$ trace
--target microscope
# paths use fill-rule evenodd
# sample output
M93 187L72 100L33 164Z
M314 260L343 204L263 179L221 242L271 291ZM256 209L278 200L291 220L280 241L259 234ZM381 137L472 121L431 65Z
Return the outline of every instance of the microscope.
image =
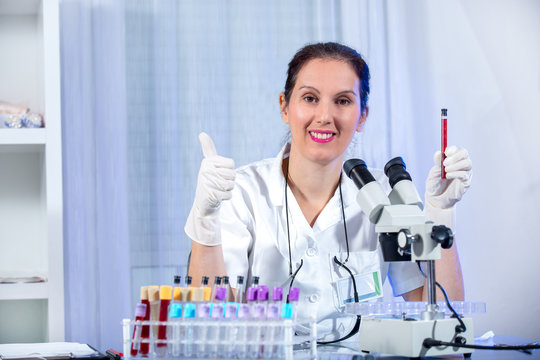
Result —
M414 261L424 265L427 281L427 303L417 318L408 317L405 311L399 316L362 316L359 334L360 350L401 356L416 357L466 353L470 354L473 350L449 346L432 346L433 340L464 344L474 344L472 319L466 318L446 317L444 311L440 311L436 298L435 261L441 258L441 248L450 248L453 243L453 233L448 227L427 222L423 213L423 204L402 159L398 156L387 163L384 170L392 189L388 196L369 171L364 161L359 159L351 159L345 162L343 169L359 189L356 199L362 210L375 226L382 252L385 261ZM359 303L351 305L364 305Z

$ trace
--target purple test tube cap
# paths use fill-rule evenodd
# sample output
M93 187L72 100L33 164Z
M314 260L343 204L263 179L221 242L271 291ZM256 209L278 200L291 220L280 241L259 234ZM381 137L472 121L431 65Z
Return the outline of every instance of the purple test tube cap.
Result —
M282 301L283 297L283 288L281 287L275 287L273 288L272 297L272 301L278 302Z
M260 285L257 290L257 300L260 301L268 301L269 295L269 291L268 287L264 285Z
M289 291L289 296L288 300L291 301L298 301L299 299L299 297L300 289L296 287L291 287Z
M216 290L215 299L221 301L227 300L226 299L227 293L227 289L223 287L218 287Z
M247 290L246 294L246 298L247 302L256 301L257 289L253 287L249 287Z

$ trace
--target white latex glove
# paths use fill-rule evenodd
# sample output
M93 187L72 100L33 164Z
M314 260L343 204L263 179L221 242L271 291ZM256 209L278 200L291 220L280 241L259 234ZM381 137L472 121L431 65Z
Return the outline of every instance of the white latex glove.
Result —
M472 174L472 164L467 150L455 146L451 146L446 148L445 152L446 158L444 162L446 173L446 179L441 179L441 152L437 151L434 156L434 164L429 173L426 182L425 202L426 208L426 217L431 221L453 227L454 206L462 197L471 184Z
M204 245L211 246L215 246L221 244L221 232L219 218L219 209L222 201L227 200L231 198L235 180L234 162L232 159L218 156L213 142L209 135L203 132L199 136L199 138L204 156L201 165L198 176L197 186L193 205L187 220L185 228L186 233L192 240Z

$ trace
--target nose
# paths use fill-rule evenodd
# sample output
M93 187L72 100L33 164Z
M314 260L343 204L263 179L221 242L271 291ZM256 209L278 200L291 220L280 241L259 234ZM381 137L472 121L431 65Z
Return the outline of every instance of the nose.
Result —
M331 121L331 104L327 101L321 101L318 106L317 111L316 121L322 125L327 124Z

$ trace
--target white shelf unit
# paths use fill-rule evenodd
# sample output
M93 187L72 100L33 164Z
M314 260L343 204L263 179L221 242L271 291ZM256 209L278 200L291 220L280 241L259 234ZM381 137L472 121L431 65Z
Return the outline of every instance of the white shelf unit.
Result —
M0 43L3 49L0 58L0 101L27 105L31 110L44 114L46 127L38 129L12 129L0 128L0 277L18 277L41 276L48 280L43 283L0 284L0 343L65 341L64 308L63 241L61 115L59 23L59 0L0 0Z

